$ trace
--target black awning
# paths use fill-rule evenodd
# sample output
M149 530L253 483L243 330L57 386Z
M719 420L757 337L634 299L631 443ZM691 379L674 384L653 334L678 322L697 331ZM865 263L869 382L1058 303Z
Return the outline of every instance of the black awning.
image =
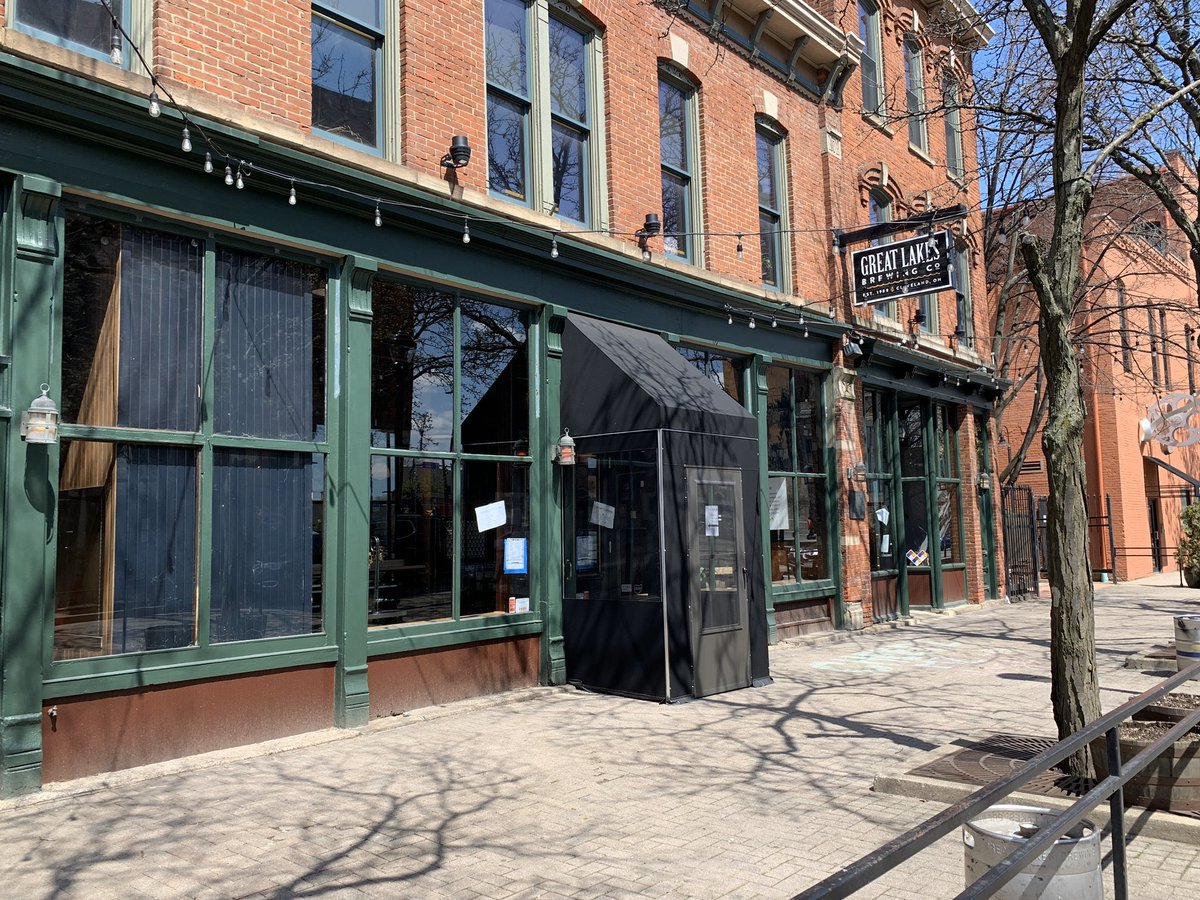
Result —
M562 422L575 435L667 429L750 438L757 437L757 420L714 382L707 378L657 334L574 314L568 316L563 335Z

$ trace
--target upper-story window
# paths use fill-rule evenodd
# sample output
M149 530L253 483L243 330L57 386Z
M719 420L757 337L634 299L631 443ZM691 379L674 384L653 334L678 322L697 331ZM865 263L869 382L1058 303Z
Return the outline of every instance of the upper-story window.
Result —
M924 114L925 106L925 91L922 52L915 36L909 35L904 42L904 52L906 91L906 110L908 118L909 143L922 151L928 151L928 137Z
M876 115L884 115L886 111L886 98L883 83L883 63L879 7L870 0L860 0L858 4L860 35L864 45L861 58L860 69L863 91L863 101L864 111Z
M18 28L42 39L90 56L111 60L119 64L128 64L128 50L113 22L114 17L128 30L128 0L109 0L108 9L98 0L16 0L13 20Z
M969 346L973 345L974 333L974 318L971 288L970 249L964 244L955 248L951 273L952 285L955 291L956 311L956 322L955 336Z
M699 191L697 146L698 139L695 89L674 72L662 68L659 79L660 145L663 209L662 226L664 252L668 255L694 262L699 260Z
M312 28L312 127L336 139L373 149L380 148L380 109L379 104L380 62L384 31L381 0L319 0L313 3Z
M788 260L787 246L783 239L786 228L786 185L785 140L784 135L770 124L759 119L756 130L756 146L758 185L758 199L762 281L764 285L781 290L787 290Z
M1119 282L1116 286L1118 319L1119 319L1120 340L1122 353L1122 367L1126 373L1133 372L1133 345L1130 334L1128 316L1127 297L1124 285Z
M945 83L943 93L944 111L943 115L946 141L946 164L948 175L957 178L962 178L964 174L963 147L961 115L959 104L959 87L956 81L950 80Z
M893 209L890 197L885 194L873 190L869 195L868 204L868 220L871 225L887 223L893 221ZM876 304L873 308L876 315L891 317L895 317L895 300ZM885 237L871 243L887 243L891 241L891 237Z
M489 187L494 194L581 223L594 222L600 205L599 151L595 128L601 103L598 93L599 38L585 22L556 7L551 14L546 0L485 0L485 35Z

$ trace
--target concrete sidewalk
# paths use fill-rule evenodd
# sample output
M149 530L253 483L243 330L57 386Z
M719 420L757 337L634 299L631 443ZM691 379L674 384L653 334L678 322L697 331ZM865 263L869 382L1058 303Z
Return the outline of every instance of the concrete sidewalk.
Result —
M540 689L496 700L388 720L356 734L335 731L54 787L32 798L0 804L0 871L5 895L15 897L622 897L789 897L940 810L940 804L874 793L870 785L879 772L902 771L914 754L996 733L1053 735L1049 704L1047 600L1034 600L951 616L921 616L918 625L813 646L783 645L772 649L773 685L673 707L558 689ZM1169 576L1097 590L1099 662L1106 710L1153 685L1159 676L1121 667L1126 655L1172 637L1172 614L1200 610L1200 591L1179 590ZM1200 897L1200 847L1139 837L1130 846L1131 896L1141 900ZM961 840L952 834L859 896L922 899L954 896L963 886Z

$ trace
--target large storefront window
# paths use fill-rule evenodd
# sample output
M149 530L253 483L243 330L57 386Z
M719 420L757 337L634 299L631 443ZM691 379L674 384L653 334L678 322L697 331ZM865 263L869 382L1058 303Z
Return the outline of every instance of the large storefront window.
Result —
M895 518L894 481L891 429L891 419L884 395L877 391L865 390L863 401L864 431L864 447L866 472L867 518L870 534L870 559L873 572L894 572L898 570L896 539L897 527Z
M936 479L937 517L939 538L938 547L942 570L942 602L948 604L967 600L967 586L963 552L962 491L956 416L954 409L937 403L934 407L934 431L936 455Z
M321 630L321 576L324 544L325 272L312 266L71 212L66 221L62 354L63 442L60 452L54 658L59 660L309 633ZM208 265L217 275L210 283L203 274Z
M767 371L767 437L769 527L771 547L771 579L774 584L820 581L830 579L828 522L826 504L826 456L821 378L817 375L780 366L768 366Z
M368 619L371 627L530 610L530 517L528 312L411 285L379 279L373 287L372 385L371 442L372 447Z
M678 352L740 405L745 406L744 393L742 381L746 362L710 350L677 346Z

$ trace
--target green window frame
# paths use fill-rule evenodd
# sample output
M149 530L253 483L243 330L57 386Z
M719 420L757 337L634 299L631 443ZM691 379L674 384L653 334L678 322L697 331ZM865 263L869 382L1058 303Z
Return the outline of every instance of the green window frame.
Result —
M863 96L863 111L865 115L876 117L886 116L886 100L879 6L870 0L859 0L858 6L859 24L859 35L863 43L859 69Z
M939 567L942 573L941 584L938 594L940 602L945 605L946 582L945 571L966 570L963 525L963 485L958 432L960 424L956 408L936 401L933 405L934 480L933 513L938 538ZM969 595L969 584L964 580L964 597L954 598L955 602L966 600Z
M536 621L541 577L531 559L534 529L535 469L543 455L535 439L535 403L529 386L534 383L540 343L531 308L381 275L373 284L371 480L371 545L368 560L368 641L385 646L402 634L436 632L493 621ZM486 401L504 409L518 403L525 412L498 430L474 425L465 431L473 411L482 409ZM499 369L487 359L501 360L519 327L523 342ZM497 526L479 516L496 516L496 502L504 502L503 522ZM473 368L496 375L487 385L473 381ZM399 403L400 414L387 414L400 428L386 429L384 412ZM471 498L479 484L491 490L480 504ZM412 390L394 390L397 383L410 385ZM523 547L523 564L514 555ZM494 394L508 390L507 400Z
M153 567L129 564L130 590L117 597L115 559L98 559L97 636L66 615L78 528L62 518L57 522L58 572L53 581L58 618L47 631L45 654L51 679L58 673L122 674L130 653L151 653L156 661L148 667L313 650L329 645L330 604L322 596L338 535L336 521L326 510L336 412L326 395L335 352L329 336L337 289L329 261L246 241L194 232L171 223L133 221L122 213L71 206L66 210L65 292L54 382L64 405L55 486L59 507L84 499L106 520L184 531L171 559L190 584L174 584L175 618L134 621L130 611L147 597L161 602L171 567L153 584L141 576ZM160 483L129 476L127 492L118 494L121 455L173 467L175 490L164 507ZM91 227L117 237L111 271L77 253L73 232ZM102 544L111 547L123 539L120 525L104 524ZM79 324L98 307L104 319L92 348L91 325ZM136 323L128 335L119 324L121 308L136 303L126 317ZM114 650L117 606L122 610L122 650ZM187 272L155 253L188 257ZM107 286L96 287L96 272L109 272ZM80 284L99 294L73 297ZM312 594L308 599L287 588L297 584ZM129 249L132 234L149 250ZM123 504L140 515L120 519ZM307 513L311 527L300 533Z
M312 125L315 132L345 145L377 153L383 150L385 59L383 52L386 26L382 0L314 0L312 7L311 45ZM346 71L347 65L356 65L350 60L367 61L369 69ZM369 109L353 114L354 105L369 104Z
M953 179L960 180L965 176L965 169L959 83L950 77L945 81L943 89L943 120L945 133L947 174Z
M928 152L928 136L925 105L926 106L923 56L917 37L911 34L906 36L903 43L905 72L906 110L908 121L909 144L924 152Z
M829 466L825 418L824 377L819 373L783 365L765 365L767 446L766 461L768 494L769 574L773 589L831 583L836 576L832 553L836 511L830 497Z
M951 280L955 295L956 327L953 335L967 346L972 346L975 334L973 304L971 285L971 255L969 247L964 243L958 243L954 250L954 258L951 265Z
M761 279L764 286L786 293L790 292L791 280L790 238L788 227L786 135L780 126L763 116L756 116L756 146L761 268Z
M663 253L669 257L699 265L703 258L699 144L698 90L682 71L663 63L659 70L658 90L659 106Z
M899 572L898 524L899 518L896 514L901 508L896 492L894 395L871 389L864 389L862 405L863 415L863 463L865 468L866 515L870 533L869 542L870 565L873 576L894 575Z

